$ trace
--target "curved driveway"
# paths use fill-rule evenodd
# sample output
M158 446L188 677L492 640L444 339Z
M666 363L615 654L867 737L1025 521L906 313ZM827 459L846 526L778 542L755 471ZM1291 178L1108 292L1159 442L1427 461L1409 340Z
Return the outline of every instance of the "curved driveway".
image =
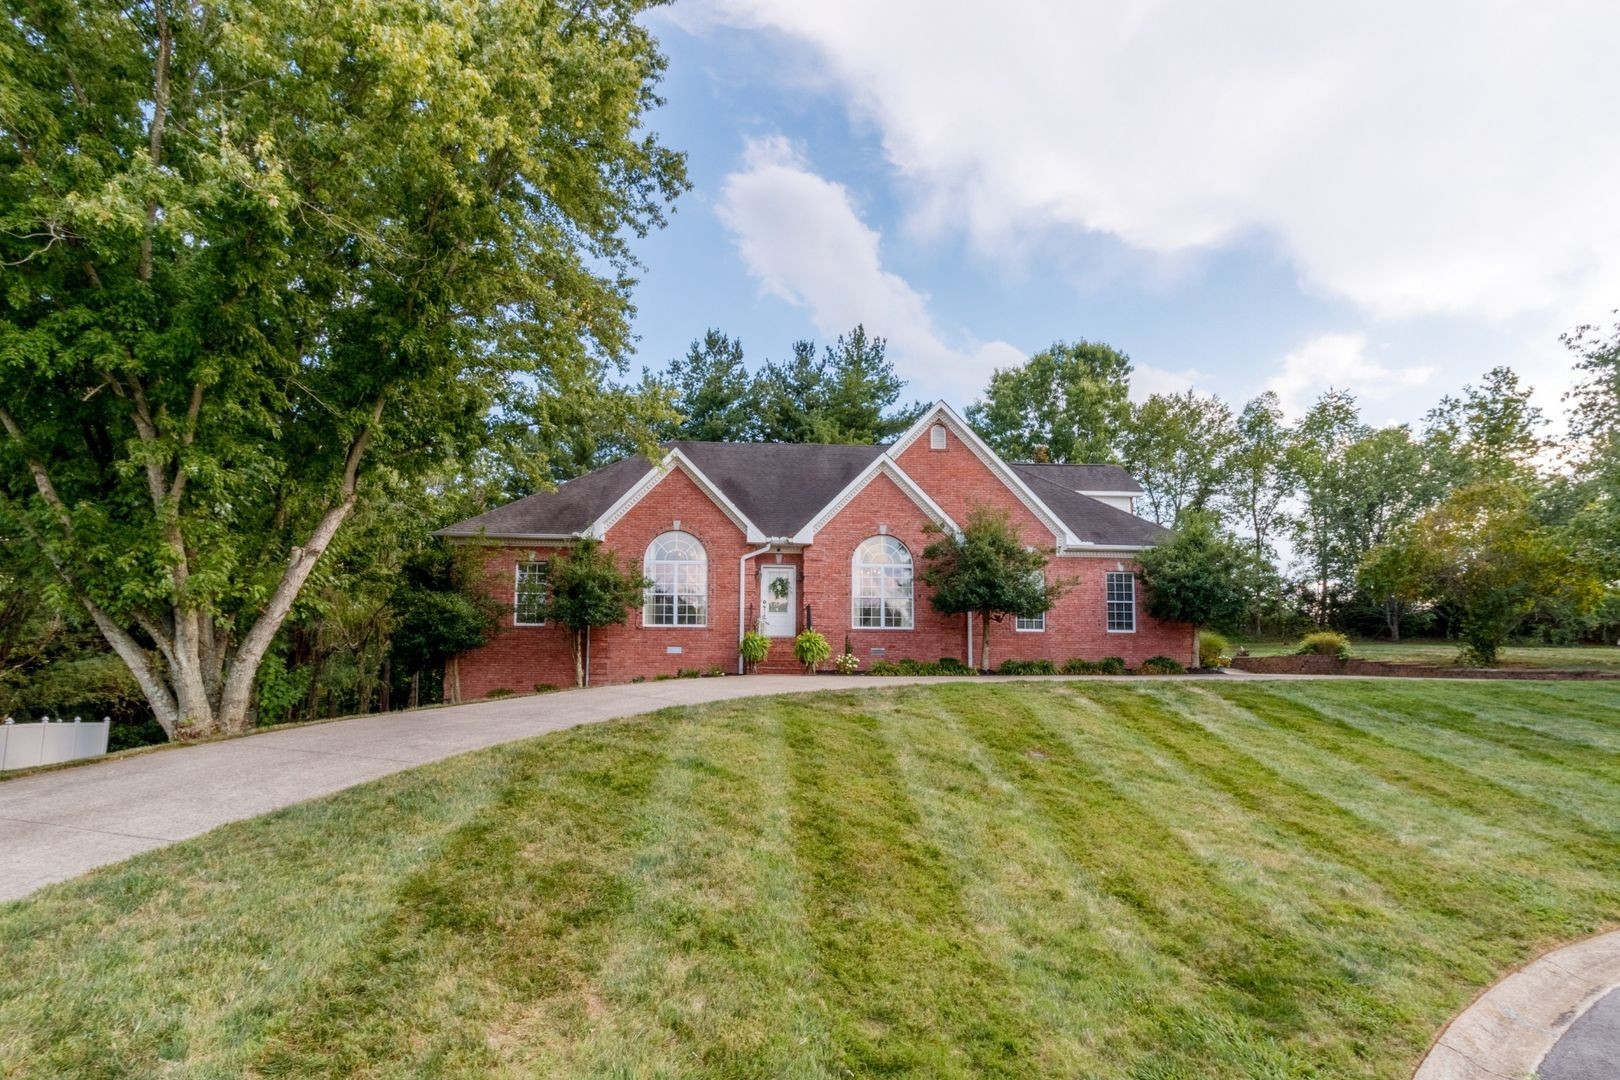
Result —
M102 761L0 782L0 901L23 897L47 884L244 819L460 753L585 724L644 713L670 706L693 705L753 696L952 681L949 677L872 679L862 676L755 675L617 685L351 718Z

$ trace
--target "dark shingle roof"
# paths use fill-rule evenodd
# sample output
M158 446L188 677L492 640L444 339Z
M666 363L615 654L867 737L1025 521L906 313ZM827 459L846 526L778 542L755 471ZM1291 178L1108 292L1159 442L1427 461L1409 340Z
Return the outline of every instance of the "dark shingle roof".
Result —
M1139 493L1143 491L1141 485L1123 468L1117 465L1089 464L1015 463L1011 467L1025 478L1036 476L1074 491L1085 492L1120 492Z
M766 536L784 537L796 534L886 448L866 445L711 443L681 441L673 443ZM652 468L646 459L635 455L560 485L555 491L537 493L440 530L439 535L451 537L501 537L568 536L582 533ZM1085 490L1140 491L1141 487L1118 466L1020 465L1012 466L1035 494L1083 541L1102 544L1151 545L1168 533L1161 527L1082 494L1070 482L1085 482Z
M440 530L438 535L453 537L470 537L486 534L499 537L572 535L581 533L652 468L646 459L638 454L561 484L553 491L539 492Z
M1015 466L1030 489L1066 524L1080 541L1108 545L1153 545L1168 535L1170 531L1154 523L1048 480L1039 472L1024 472L1024 466Z
M883 451L883 447L871 445L781 444L749 444L681 441L671 444L682 451L766 536L791 536L803 527Z

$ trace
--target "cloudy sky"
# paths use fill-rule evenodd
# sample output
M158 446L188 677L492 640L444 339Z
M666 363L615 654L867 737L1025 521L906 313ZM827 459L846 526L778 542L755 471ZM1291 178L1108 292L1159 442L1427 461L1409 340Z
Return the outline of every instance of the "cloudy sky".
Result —
M1200 3L1187 0L962 4L905 0L688 0L651 17L671 60L656 128L689 156L694 186L665 230L642 245L638 363L659 367L711 324L742 337L751 366L781 355L801 336L829 340L858 321L890 340L890 355L917 395L969 404L992 371L1059 339L1103 339L1133 356L1137 394L1193 386L1238 401L1269 387L1295 412L1330 385L1354 390L1372 421L1416 419L1435 399L1501 362L1518 368L1552 409L1572 378L1557 333L1620 306L1620 63L1620 4L1590 2Z

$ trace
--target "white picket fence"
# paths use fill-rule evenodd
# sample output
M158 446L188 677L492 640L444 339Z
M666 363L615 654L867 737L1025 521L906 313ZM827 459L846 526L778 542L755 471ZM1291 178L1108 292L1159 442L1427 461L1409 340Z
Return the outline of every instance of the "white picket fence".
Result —
M38 723L13 723L8 716L0 725L0 771L52 764L103 755L107 750L111 719L104 718L101 722L84 722L76 716L72 722L46 720Z

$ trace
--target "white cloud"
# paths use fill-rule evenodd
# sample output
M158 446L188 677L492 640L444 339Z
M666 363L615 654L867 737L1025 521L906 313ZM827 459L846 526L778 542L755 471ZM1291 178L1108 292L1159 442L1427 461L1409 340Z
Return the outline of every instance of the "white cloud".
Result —
M1291 420L1301 415L1321 393L1331 388L1352 391L1360 402L1399 404L1402 396L1429 383L1434 374L1432 366L1390 366L1368 357L1366 337L1360 334L1323 334L1306 342L1282 359L1280 372L1269 381L1265 389L1277 392L1283 411Z
M914 225L965 232L984 250L1003 255L1056 228L1105 232L1147 252L1184 253L1256 234L1270 237L1292 259L1308 287L1347 298L1377 317L1446 312L1492 319L1537 312L1556 325L1605 312L1620 295L1620 206L1612 182L1620 172L1620 130L1610 116L1620 83L1611 48L1620 32L1620 4L1558 0L1533 3L1385 0L1330 5L1264 0L1211 4L1188 0L1129 3L1015 0L994 7L934 0L713 0L689 25L709 20L775 32L814 59L803 77L836 86L858 119L879 131L888 160L915 194Z
M914 392L964 402L979 392L993 369L1024 362L1024 353L1006 342L969 342L958 348L947 343L929 311L928 300L901 277L882 268L879 233L864 223L846 187L817 175L785 139L775 137L748 142L742 169L725 178L718 209L720 219L733 234L745 265L766 291L805 309L821 334L830 338L862 322L870 333L888 338L889 355Z
M1133 401L1142 402L1154 394L1173 394L1199 387L1207 378L1204 372L1194 368L1190 368L1174 371L1143 364L1134 364L1130 384L1130 396Z

